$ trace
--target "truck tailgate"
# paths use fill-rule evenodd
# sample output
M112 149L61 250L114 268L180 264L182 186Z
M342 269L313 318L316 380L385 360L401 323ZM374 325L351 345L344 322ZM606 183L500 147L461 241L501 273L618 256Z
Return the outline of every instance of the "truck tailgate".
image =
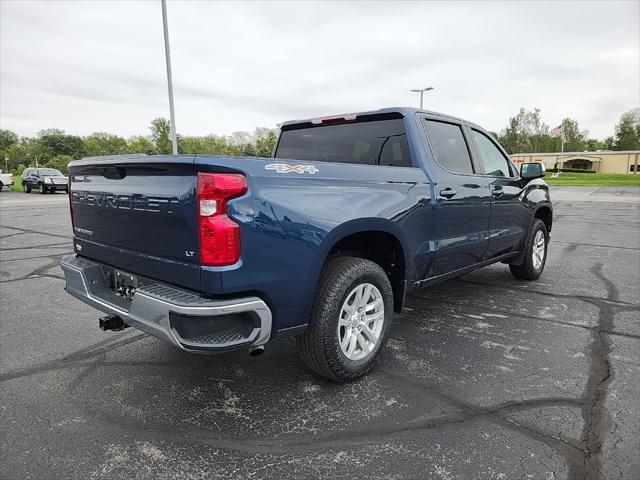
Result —
M91 158L71 163L69 168L71 208L77 253L116 268L193 289L200 289L197 223L195 200L196 175L193 156L150 157L130 156Z

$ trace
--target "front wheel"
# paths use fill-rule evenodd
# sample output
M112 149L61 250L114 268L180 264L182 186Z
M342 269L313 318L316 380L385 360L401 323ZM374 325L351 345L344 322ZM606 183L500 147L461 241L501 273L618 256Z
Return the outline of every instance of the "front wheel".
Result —
M22 184L23 188L23 191L26 193L30 193L31 191L31 186L26 183L26 182Z
M390 282L384 270L377 264L366 259L351 257L340 257L329 260L322 272L318 287L308 328L303 334L297 337L298 347L304 363L313 371L336 382L342 383L354 380L366 374L375 364L388 339L393 313L393 294Z
M546 226L541 220L536 218L529 233L525 247L524 259L522 265L510 265L510 271L515 278L527 280L535 280L539 278L544 268L546 262L548 245L548 234Z
M39 193L43 194L47 193L47 190L44 185L45 184L39 183L38 186Z

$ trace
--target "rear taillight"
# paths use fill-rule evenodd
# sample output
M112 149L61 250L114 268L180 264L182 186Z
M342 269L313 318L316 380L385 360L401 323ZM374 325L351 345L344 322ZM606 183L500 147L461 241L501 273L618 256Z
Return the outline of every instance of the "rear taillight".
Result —
M212 173L199 173L197 179L197 205L200 261L201 265L216 266L232 265L240 259L240 230L238 224L227 216L227 200L243 195L247 190L247 184L245 176L240 174Z

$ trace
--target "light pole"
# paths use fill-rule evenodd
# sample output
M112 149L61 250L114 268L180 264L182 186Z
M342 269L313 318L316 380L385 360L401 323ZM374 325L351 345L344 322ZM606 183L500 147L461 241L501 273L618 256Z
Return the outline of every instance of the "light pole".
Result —
M425 91L428 91L433 90L434 87L424 87L426 88L418 89L412 89L411 92L419 92L420 94L420 109L423 109L423 96Z
M166 0L161 0L163 21L164 38L165 48L166 64L168 84L168 89L170 109L170 122L172 146L172 152L175 156L177 153L177 145L175 121L172 78L170 55L167 18L166 5Z

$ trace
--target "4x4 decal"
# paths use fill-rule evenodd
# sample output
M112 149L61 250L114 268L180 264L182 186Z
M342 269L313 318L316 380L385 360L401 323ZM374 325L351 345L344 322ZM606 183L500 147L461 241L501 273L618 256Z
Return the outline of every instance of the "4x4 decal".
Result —
M278 173L285 174L292 173L296 173L301 174L308 173L312 175L320 171L313 165L291 165L283 163L273 163L265 166L265 170L274 170Z

